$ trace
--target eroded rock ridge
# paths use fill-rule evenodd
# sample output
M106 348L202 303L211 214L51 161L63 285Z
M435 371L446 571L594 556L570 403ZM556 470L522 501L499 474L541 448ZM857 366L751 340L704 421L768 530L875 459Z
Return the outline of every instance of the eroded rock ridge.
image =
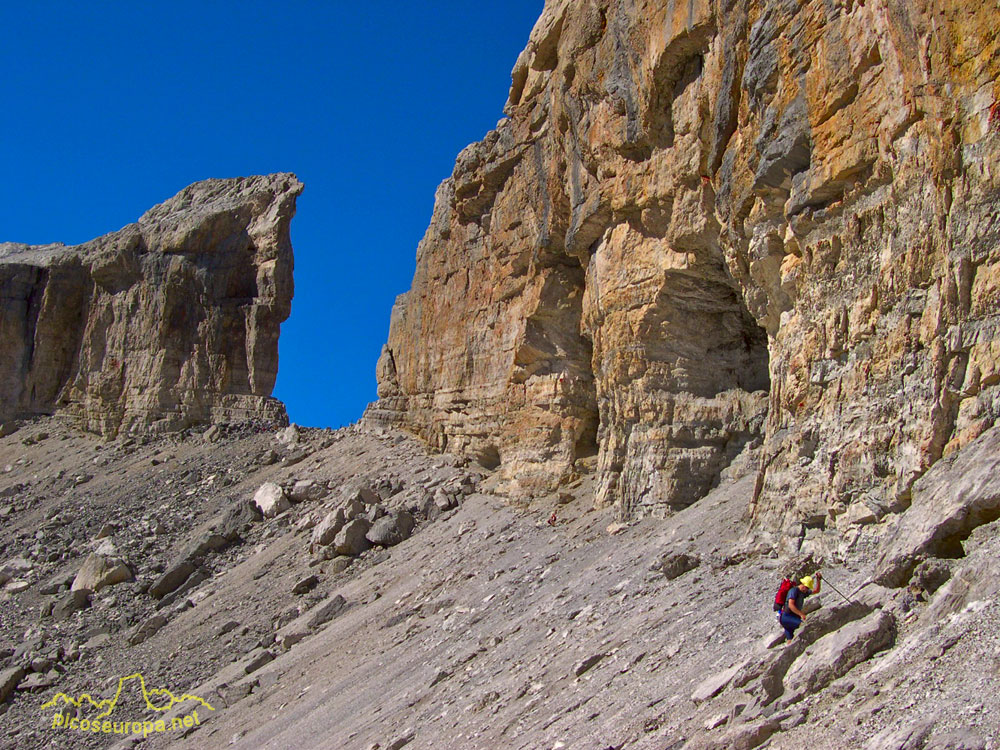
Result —
M284 406L270 396L277 375L279 327L291 312L293 257L288 228L303 186L291 173L198 182L145 213L135 224L78 246L0 244L0 419L57 412L78 420L84 428L110 436L129 429L168 430L208 421L238 421L252 416L286 423Z
M368 421L406 426L440 449L464 453L500 470L500 488L513 496L551 492L596 458L599 503L617 503L625 516L682 508L707 493L736 454L749 449L758 479L750 514L764 528L837 535L850 523L906 508L914 482L938 459L959 449L996 423L1000 404L1000 174L995 166L1000 149L1000 12L988 4L958 2L729 0L674 2L549 1L515 67L505 118L485 139L460 153L452 177L440 185L430 226L419 247L412 289L398 299L378 369L379 401L368 410Z

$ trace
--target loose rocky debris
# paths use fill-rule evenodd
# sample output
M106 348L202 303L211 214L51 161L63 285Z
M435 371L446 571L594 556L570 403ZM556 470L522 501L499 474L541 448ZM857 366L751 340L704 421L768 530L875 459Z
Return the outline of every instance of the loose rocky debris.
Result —
M20 747L101 746L103 737L54 737L37 729L37 702L22 703L17 694L103 690L105 681L141 669L151 684L186 689L238 653L241 675L256 682L229 681L224 691L229 701L245 698L262 683L265 665L355 605L329 589L356 563L358 575L386 561L376 550L398 545L431 519L421 510L421 500L448 481L461 488L469 473L426 455L410 437L392 441L351 428L338 432L294 429L295 440L282 442L257 424L215 426L210 435L186 434L103 443L57 425L43 430L47 436L17 445L20 458L0 485L10 523L0 538L0 581L3 612L0 624L8 643L22 644L0 656L4 693L0 706ZM346 515L332 537L321 540L333 552L307 575L294 573L310 568L309 536L334 506L342 506ZM218 594L243 577L251 586L248 594L231 600ZM224 600L230 618L216 626L203 610L214 609ZM78 466L99 464L108 471L82 483ZM383 456L377 461L359 462L356 456L367 452ZM214 453L205 454L204 443L212 443ZM288 607L289 595L302 603ZM76 539L95 540L81 547ZM337 556L338 547L352 557Z
M293 448L307 456L289 468L280 462L289 449L270 433L223 429L207 455L201 438L156 440L121 451L47 427L49 440L29 447L26 464L8 479L15 520L0 535L7 582L26 581L27 590L5 589L3 630L12 647L0 661L6 693L4 719L20 748L103 746L101 737L72 738L39 728L37 706L57 691L104 691L119 677L141 669L150 684L199 694L218 708L190 736L148 739L150 748L196 741L198 748L287 746L291 735L262 717L293 711L296 736L360 748L404 739L413 747L714 747L859 747L907 728L918 705L941 706L923 743L948 742L958 730L994 743L984 699L997 670L967 675L966 660L994 666L1000 653L997 582L980 574L997 553L996 521L978 525L963 542L964 559L924 557L905 586L891 588L868 582L875 572L869 560L776 559L768 547L741 537L740 513L752 493L753 475L740 479L666 521L645 521L606 535L610 514L588 510L589 479L577 486L578 498L559 505L560 525L549 526L550 502L518 509L475 489L484 477L448 457L427 456L412 439L351 429L333 432L297 429ZM828 588L809 601L807 622L786 646L769 605L780 576L818 567L851 601ZM108 474L80 486L34 479L51 443L85 463L106 452ZM69 589L92 555L126 564L136 579L90 589ZM31 537L45 517L59 519L51 529L93 541L54 556L17 540ZM267 519L252 498L269 482L290 500L286 509ZM271 464L258 459L269 450L280 457ZM149 455L162 461L149 477Z

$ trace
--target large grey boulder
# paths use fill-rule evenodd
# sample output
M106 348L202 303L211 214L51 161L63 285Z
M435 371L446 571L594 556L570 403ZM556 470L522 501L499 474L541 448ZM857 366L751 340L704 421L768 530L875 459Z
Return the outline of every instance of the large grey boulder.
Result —
M332 543L339 532L347 522L347 517L343 508L338 508L325 516L313 529L311 537L312 544L324 546Z
M261 520L262 514L256 504L246 499L238 501L223 514L214 527L217 533L231 541L236 541L245 532L249 529L252 524Z
M737 674L746 664L746 660L743 660L723 671L710 675L703 681L699 685L692 694L691 700L697 704L703 702L712 698L724 689L733 679Z
M55 620L60 620L67 619L75 612L90 606L90 597L91 591L84 589L77 589L69 592L56 603L53 608L52 615Z
M312 480L298 480L293 486L289 494L291 499L296 502L317 501L325 497L329 491L325 485L316 482Z
M349 605L342 595L337 594L330 597L321 602L280 629L277 634L277 640L286 650L310 634L348 609Z
M794 662L786 674L784 681L788 704L809 694L817 692L878 652L894 645L896 634L896 623L892 615L882 609L860 620L854 621L816 641L807 651Z
M148 593L155 598L160 599L171 593L182 585L195 570L196 566L193 562L186 560L181 560L169 568L150 586Z
M911 507L903 514L879 561L876 581L884 585L901 586L907 583L914 569L924 556L954 557L962 555L962 543L977 525L996 519L1000 513L1000 427L993 427L957 453L938 461L913 487Z
M761 745L780 729L780 723L775 716L746 723L738 724L719 737L702 737L696 738L684 745L684 750L751 750Z
M338 554L354 556L360 554L370 548L371 544L366 537L370 527L368 521L359 517L348 522L337 534L333 542L335 550Z
M368 541L375 545L385 547L396 545L407 539L411 535L415 525L414 517L406 511L396 511L375 521L366 534Z
M0 704L5 701L25 676L26 672L21 666L15 666L0 671Z
M381 497L367 484L361 481L355 480L345 486L341 491L340 499L341 503L345 503L351 500L357 500L365 505L373 505L381 502Z
M670 553L663 556L659 564L659 568L667 580L674 580L685 573L698 567L701 562L700 558L696 555L684 553Z
M208 531L195 538L189 545L184 548L180 555L180 559L196 562L211 553L221 551L230 545L231 541L225 536L219 533Z

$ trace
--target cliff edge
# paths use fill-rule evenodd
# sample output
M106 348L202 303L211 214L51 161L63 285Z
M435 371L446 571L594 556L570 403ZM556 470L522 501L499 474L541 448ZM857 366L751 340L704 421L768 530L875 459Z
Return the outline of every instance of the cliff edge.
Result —
M624 517L671 513L706 495L738 455L758 476L749 512L756 526L796 536L839 538L849 528L907 508L914 482L939 459L964 447L996 423L1000 407L1000 175L994 167L1000 154L1000 17L994 6L957 2L788 2L784 0L694 0L684 3L549 0L514 68L505 120L459 156L452 176L440 186L430 226L419 247L412 289L397 300L378 371L379 399L367 412L369 422L414 430L438 449L466 454L499 471L498 488L513 497L540 496L596 469L598 504L615 504Z
M182 428L195 423L257 417L287 423L283 405L270 397L277 375L279 326L289 316L293 289L293 256L288 229L303 185L292 173L232 179L211 179L193 184L122 229L78 246L0 244L0 421L40 414L58 413L78 421L83 428L110 436L128 430L161 431Z

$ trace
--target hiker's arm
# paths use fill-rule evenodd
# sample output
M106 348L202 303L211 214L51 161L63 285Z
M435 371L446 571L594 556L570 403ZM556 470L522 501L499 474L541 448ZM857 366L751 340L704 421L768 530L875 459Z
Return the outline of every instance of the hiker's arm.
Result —
M814 577L815 577L816 586L813 592L815 594L820 593L822 580L822 576L820 572L816 572Z
M806 615L801 611L797 605L794 600L788 600L788 607L791 612L799 617L804 620L806 619Z

